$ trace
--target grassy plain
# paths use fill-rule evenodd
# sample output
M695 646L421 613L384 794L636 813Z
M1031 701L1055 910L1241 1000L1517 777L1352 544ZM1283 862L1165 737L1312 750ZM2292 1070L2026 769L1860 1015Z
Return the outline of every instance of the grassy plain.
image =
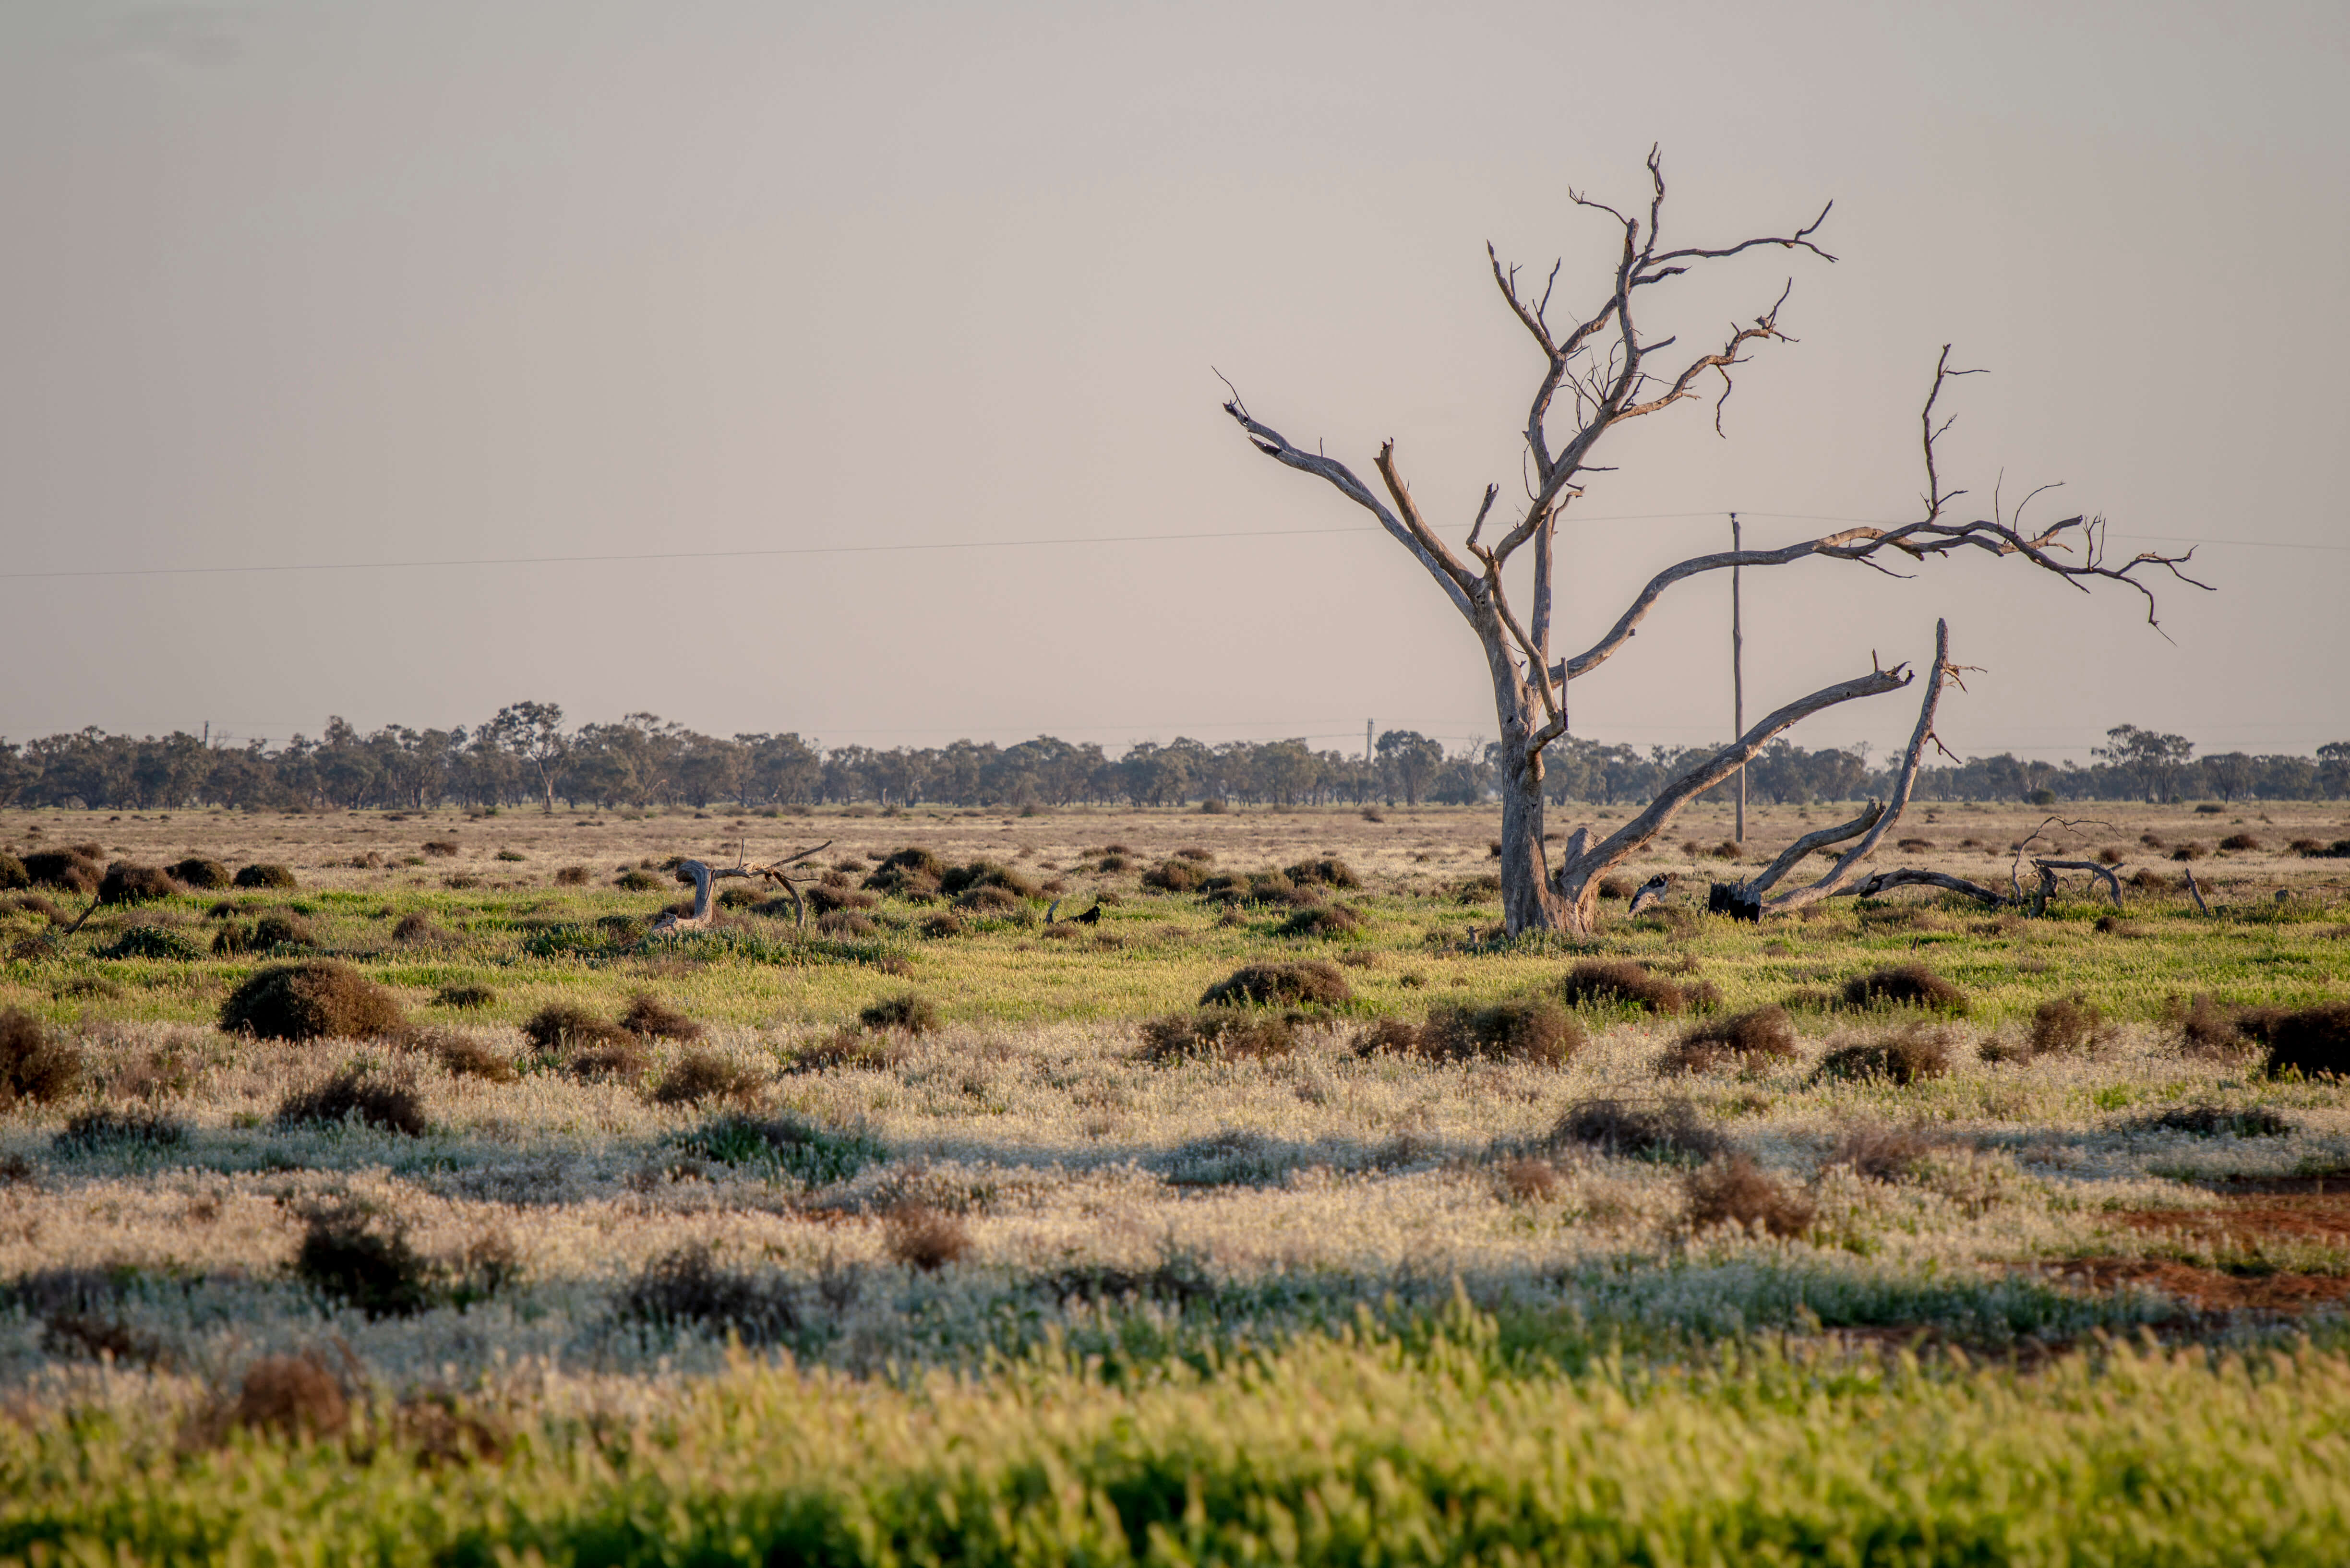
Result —
M2339 806L2104 807L2054 846L2176 877L2184 844L2211 909L2133 885L2119 917L2076 885L2038 919L1911 895L1754 928L1701 913L1727 815L1706 807L1631 877L1679 872L1668 909L1577 943L1497 944L1484 814L1451 810L816 814L798 816L0 814L13 852L96 841L108 859L286 864L297 888L208 892L98 912L71 937L36 908L0 914L0 998L73 1041L88 1067L73 1095L0 1113L0 1549L116 1539L148 1559L492 1561L499 1544L565 1560L754 1561L785 1542L832 1558L1299 1555L1687 1559L1830 1553L1856 1561L2052 1561L2099 1532L2101 1561L2315 1560L2341 1538L2345 1370L2334 1314L2350 1285L2350 1090L2183 1042L2173 998L2293 1008L2350 1001L2350 862L2283 852L2350 835ZM1044 926L1044 897L927 935L943 905L885 898L820 933L744 910L720 930L649 948L642 924L682 889L612 885L648 860L773 856L822 840L845 889L903 846L1013 867L1098 923ZM1547 994L1577 961L1628 958L1719 997L1701 1016L1586 1007L1571 1060L1439 1060L1357 1044L1376 1021ZM253 1042L213 1027L228 992L276 954L212 954L216 931L273 913L392 991L420 1033L406 1041ZM1248 961L1334 961L1353 999L1259 1053L1153 1052L1142 1029ZM1187 848L1224 872L1343 858L1364 885L1321 894L1362 917L1341 937L1284 936L1294 909L1152 891L1139 875ZM613 1018L647 993L705 1026L617 1074L584 1077L517 1028L551 1002ZM1948 806L1913 813L1898 861L1998 882L2045 813ZM1676 1073L1667 1060L1691 1023L1795 998L1794 1054ZM421 1130L282 1119L287 1099L352 1066L414 1092ZM1963 988L1965 1014L1916 1018L1815 1005L1859 973L1914 961ZM322 1232L394 1242L420 1293L388 1306L317 1264ZM1932 1041L1948 1070L1905 1084L1825 1070L1835 1050L1906 1034ZM1596 1101L1695 1130L1680 1151L1594 1144L1566 1124ZM858 1027L859 1011L912 992L935 1003L941 1025L918 1038ZM2082 1037L2033 1049L2034 1012L2069 996L2103 1015ZM1749 863L1831 816L1757 811ZM660 1097L697 1053L729 1095ZM268 1378L307 1367L318 1386L270 1402Z

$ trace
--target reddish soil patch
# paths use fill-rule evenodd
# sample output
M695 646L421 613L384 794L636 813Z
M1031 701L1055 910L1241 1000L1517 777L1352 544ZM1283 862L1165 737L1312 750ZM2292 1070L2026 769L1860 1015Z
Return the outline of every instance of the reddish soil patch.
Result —
M2171 1232L2219 1242L2229 1239L2290 1238L2323 1242L2350 1241L2350 1184L2336 1177L2333 1192L2311 1187L2283 1188L2267 1182L2243 1196L2231 1196L2220 1208L2206 1210L2144 1210L2125 1212L2118 1217L2138 1230Z
M2251 1275L2236 1275L2170 1261L2093 1258L2052 1266L2056 1276L2106 1292L2128 1283L2159 1290L2200 1313L2247 1311L2296 1314L2350 1297L2350 1277L2285 1272Z

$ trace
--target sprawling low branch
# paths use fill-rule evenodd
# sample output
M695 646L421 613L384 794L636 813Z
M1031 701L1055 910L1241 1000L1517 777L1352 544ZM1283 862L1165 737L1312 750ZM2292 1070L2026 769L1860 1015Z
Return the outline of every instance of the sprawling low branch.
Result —
M1741 891L1751 898L1759 898L1806 858L1820 850L1851 839L1869 831L1882 817L1886 809L1883 803L1872 800L1856 817L1847 822L1814 831L1797 839L1754 878L1743 885Z
M829 840L772 862L751 863L740 858L733 867L713 867L697 859L682 859L675 868L693 883L695 894L691 915L663 914L650 929L648 937L665 937L708 928L714 919L714 882L738 878L760 878L782 888L794 901L797 923L805 925L805 905L788 873L789 867L827 848L833 841Z
M1977 898L1994 907L2005 902L2004 897L1996 890L1950 874L1913 867L1902 867L1875 873L1856 885L1851 890L1859 898L1874 898L1900 886L1930 886Z

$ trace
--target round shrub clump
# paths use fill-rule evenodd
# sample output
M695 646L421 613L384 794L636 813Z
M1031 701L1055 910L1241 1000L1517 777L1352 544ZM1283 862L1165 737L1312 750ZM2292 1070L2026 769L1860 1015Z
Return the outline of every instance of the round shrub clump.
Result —
M294 889L299 884L291 869L280 864L257 863L244 867L236 872L233 880L235 887L249 888Z
M1843 994L1846 1004L1856 1007L1905 1006L1960 1013L1967 1012L1967 999L1962 989L1918 964L1911 963L1880 969L1846 981Z
M160 868L117 861L108 867L99 884L98 897L100 904L123 905L147 903L171 898L186 890L170 876Z
M0 1111L5 1111L20 1101L42 1105L68 1096L80 1085L85 1060L79 1048L52 1033L40 1019L20 1009L0 1010Z
M1351 988L1337 967L1322 960L1285 963L1260 963L1244 966L1203 992L1200 1004L1206 1007L1243 1005L1309 1005L1341 1006L1352 1001Z
M168 873L172 878L190 888L213 890L227 888L233 885L232 874L223 863L208 857L192 856L168 867Z
M224 1031L246 1033L264 1039L364 1038L391 1034L402 1028L402 1013L393 994L347 964L333 960L308 960L268 966L250 977L233 992L223 1006L220 1023Z
M31 879L23 861L12 854L0 852L0 890L12 890L26 888L31 886Z

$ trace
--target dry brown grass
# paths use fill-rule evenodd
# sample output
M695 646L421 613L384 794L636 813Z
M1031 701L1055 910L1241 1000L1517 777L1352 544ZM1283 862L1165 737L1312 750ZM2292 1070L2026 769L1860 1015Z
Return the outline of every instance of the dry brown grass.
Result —
M342 1433L349 1425L349 1401L338 1376L313 1353L263 1357L248 1366L233 1398L219 1399L190 1422L182 1436L182 1446L192 1449L219 1447L234 1429L260 1432L288 1441Z

